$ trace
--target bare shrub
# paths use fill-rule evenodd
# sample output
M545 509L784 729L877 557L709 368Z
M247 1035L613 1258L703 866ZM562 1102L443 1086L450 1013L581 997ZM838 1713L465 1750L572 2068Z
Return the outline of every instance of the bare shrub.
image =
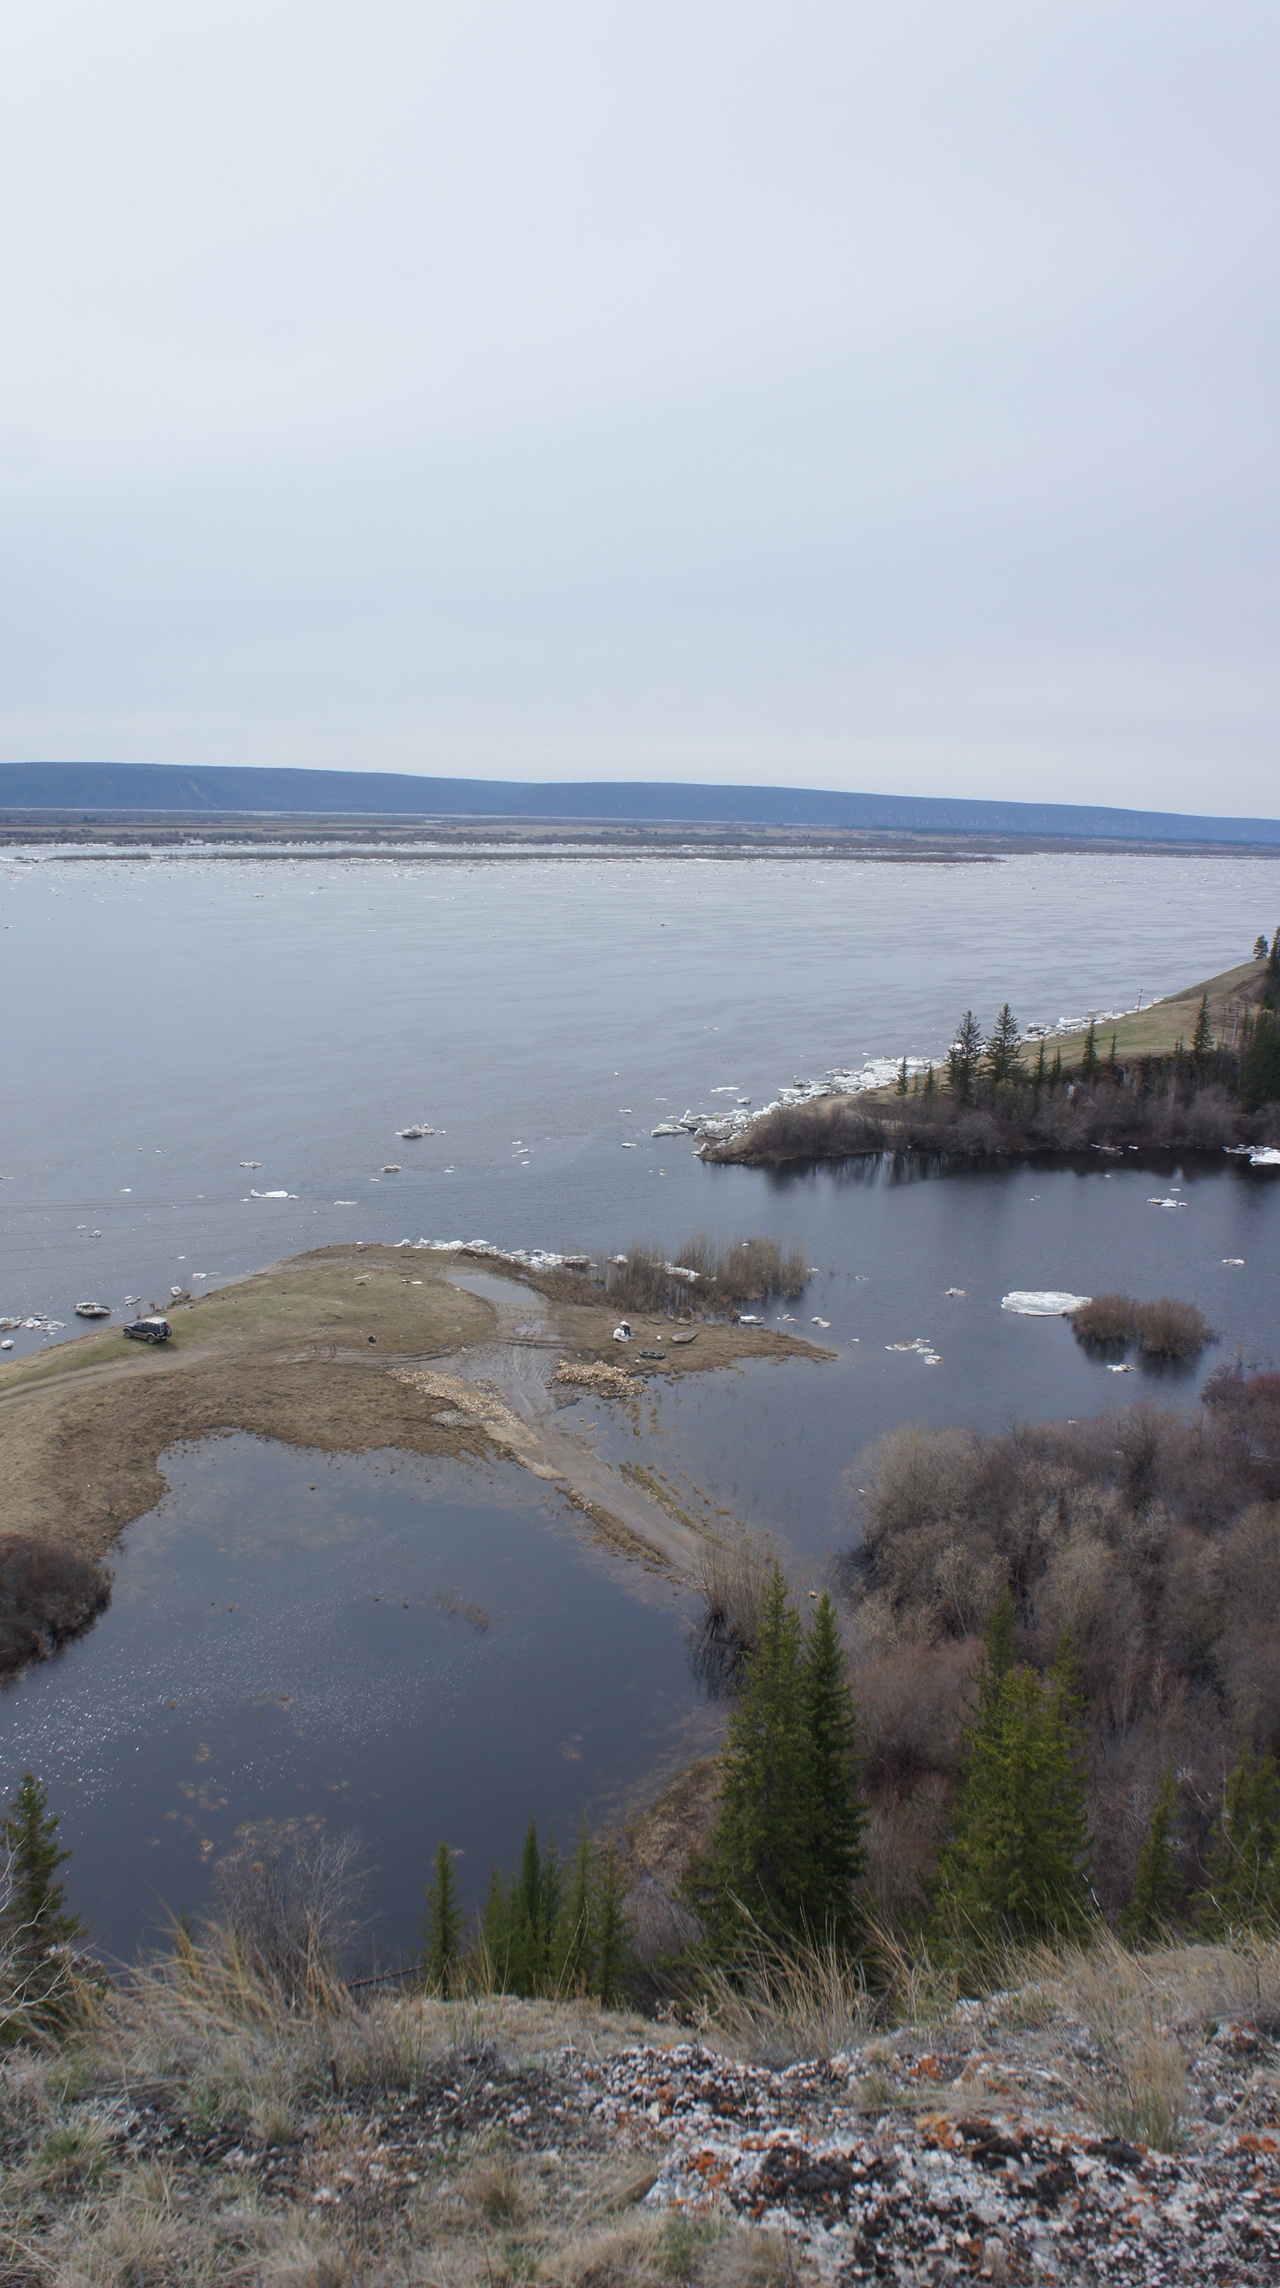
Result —
M898 1797L910 1792L925 1774L952 1771L958 1755L968 1690L981 1650L980 1639L964 1639L930 1647L910 1646L856 1666L852 1680L858 1715L858 1733L867 1784L877 1796L889 1791Z
M634 1245L620 1258L602 1263L597 1274L610 1303L620 1309L680 1316L730 1312L737 1303L782 1298L794 1301L803 1291L809 1275L806 1259L797 1249L785 1252L775 1239L754 1238L721 1244L705 1235L695 1235L672 1258L660 1244Z
M924 1879L932 1872L945 1814L942 1792L936 1781L923 1783L907 1798L881 1793L869 1806L865 1836L867 1855L866 1889L882 1920L902 1926L918 1920L925 1904Z
M0 1673L49 1656L60 1644L90 1624L109 1602L112 1576L100 1560L38 1537L12 1536L0 1538Z
M1139 1306L1135 1298L1119 1293L1106 1293L1088 1300L1070 1315L1070 1322L1076 1337L1084 1343L1102 1346L1123 1345L1135 1338L1136 1318Z
M1144 1353L1161 1358L1179 1359L1196 1355L1215 1339L1215 1331L1196 1306L1166 1297L1138 1305L1136 1313L1136 1330Z
M281 1823L246 1832L235 1850L216 1864L212 1890L215 1926L228 1938L251 1973L292 2000L324 1994L336 1982L342 1955L358 1928L357 1912L364 1888L358 1840L352 1835L329 1836L322 1831Z
M763 1600L779 1553L772 1540L741 1529L736 1534L701 1538L694 1570L695 1584L704 1601L704 1612L692 1635L691 1658L696 1674L711 1697L725 1697L737 1688L745 1659L758 1648Z

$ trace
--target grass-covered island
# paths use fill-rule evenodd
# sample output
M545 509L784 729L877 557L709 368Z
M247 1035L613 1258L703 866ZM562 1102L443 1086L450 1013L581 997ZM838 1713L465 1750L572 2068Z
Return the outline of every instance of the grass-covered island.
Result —
M1259 938L1252 960L1113 1023L1027 1044L1007 1002L986 1036L973 1011L965 1011L945 1062L911 1073L904 1058L895 1089L821 1094L770 1106L727 1136L703 1142L705 1159L754 1165L799 1163L885 1153L913 1153L986 1160L1110 1148L1195 1151L1280 1143L1280 934L1269 945Z

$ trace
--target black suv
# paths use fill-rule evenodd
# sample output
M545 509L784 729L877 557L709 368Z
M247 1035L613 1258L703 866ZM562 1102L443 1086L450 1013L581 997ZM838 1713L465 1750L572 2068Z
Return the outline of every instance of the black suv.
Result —
M124 1335L133 1339L154 1344L162 1343L171 1338L171 1327L167 1319L159 1315L148 1315L122 1327Z

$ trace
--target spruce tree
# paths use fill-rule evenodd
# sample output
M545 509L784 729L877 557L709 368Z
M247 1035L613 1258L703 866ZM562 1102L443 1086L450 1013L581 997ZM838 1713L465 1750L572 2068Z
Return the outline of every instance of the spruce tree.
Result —
M848 1949L855 1942L859 1921L854 1888L866 1870L865 1814L859 1795L859 1768L856 1744L856 1715L832 1600L825 1590L817 1605L802 1656L801 1696L806 1742L811 1829L804 1856L809 1866L803 1913L812 1935Z
M1058 1938L1082 1932L1089 1919L1088 1878L1089 1851L1078 1740L1078 1694L1068 1645L1064 1647L1048 1682L1014 1658L1011 1604L1003 1597L992 1614L974 1716L964 1733L963 1779L950 1839L942 1854L934 1887L932 1929L939 1951L979 1958L1003 1942Z
M546 1964L543 1872L536 1823L532 1818L525 1839L520 1866L513 1876L510 1893L509 1990L529 1997L538 1992Z
M1082 1053L1080 1069L1081 1077L1087 1081L1091 1081L1096 1077L1099 1062L1096 1045L1096 1022L1091 1018L1088 1027Z
M1172 1762L1167 1766L1151 1814L1138 1859L1131 1898L1121 1920L1125 1937L1134 1945L1153 1944L1169 1929L1185 1891L1176 1863L1177 1780Z
M1042 1034L1039 1044L1038 1055L1034 1078L1034 1086L1037 1100L1046 1083L1046 1070L1045 1041Z
M932 1096L936 1090L936 1084L933 1064L931 1062L927 1065L923 1091L923 1095Z
M1006 1000L998 1013L993 1031L985 1045L984 1058L987 1075L994 1087L1009 1086L1022 1077L1021 1041L1016 1021Z
M424 1974L435 1992L448 1994L459 1963L462 1928L462 1914L451 1854L446 1843L441 1840L436 1848L434 1880L428 1883L426 1890L427 1911L424 1921Z
M1246 1743L1227 1781L1222 1811L1210 1851L1206 1889L1197 1912L1197 1927L1203 1937L1223 1937L1236 1930L1274 1927L1280 1918L1280 1778L1274 1757L1269 1751L1257 1760Z
M497 1992L512 1992L512 1907L501 1868L495 1860L492 1867L489 1887L481 1924L482 1937L490 1975Z
M594 1933L594 1991L604 2007L614 2006L620 1998L626 1966L627 1948L623 1906L623 1885L617 1859L616 1845L611 1838L604 1852Z
M584 1815L553 1942L552 1973L557 1993L581 1993L594 1991L596 1901L595 1897L594 1856L587 1823Z
M703 1922L711 1958L729 1966L751 1952L760 1930L773 1939L800 1935L805 1929L809 1872L807 1856L813 1828L810 1775L800 1684L801 1650L799 1621L789 1605L782 1568L776 1563L762 1602L758 1649L746 1661L741 1695L729 1721L718 1816L707 1862L691 1871L690 1901Z
M899 1065L895 1088L895 1093L900 1098L905 1098L908 1094L908 1071L907 1058L905 1052Z
M82 1918L66 1909L64 1885L55 1878L71 1854L57 1842L58 1817L48 1811L47 1789L28 1770L18 1787L0 1831L0 1848L5 1855L6 1895L0 1913L0 1943L10 1956L9 1976L15 1995L24 2003L26 2023L50 2023L57 2017L59 1993L67 1983L66 1953L83 1934Z
M1207 990L1202 995L1198 1010L1191 1051L1193 1057L1202 1063L1209 1055L1212 1048L1212 1031L1209 1014Z
M951 1094L961 1103L968 1104L974 1097L982 1050L981 1029L972 1011L966 1009L960 1022L955 1040L947 1055L947 1084Z

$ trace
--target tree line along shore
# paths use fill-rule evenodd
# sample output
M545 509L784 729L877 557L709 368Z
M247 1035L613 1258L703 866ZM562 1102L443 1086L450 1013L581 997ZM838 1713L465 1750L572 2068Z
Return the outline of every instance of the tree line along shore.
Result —
M893 1090L834 1093L770 1107L728 1139L703 1145L706 1159L752 1165L801 1163L885 1153L911 1153L977 1159L1124 1149L1203 1151L1280 1143L1280 934L1258 938L1251 960L1136 1014L1065 1036L1025 1042L1007 1001L986 1036L972 1010L965 1010L947 1057L937 1066L911 1072L904 1056Z

